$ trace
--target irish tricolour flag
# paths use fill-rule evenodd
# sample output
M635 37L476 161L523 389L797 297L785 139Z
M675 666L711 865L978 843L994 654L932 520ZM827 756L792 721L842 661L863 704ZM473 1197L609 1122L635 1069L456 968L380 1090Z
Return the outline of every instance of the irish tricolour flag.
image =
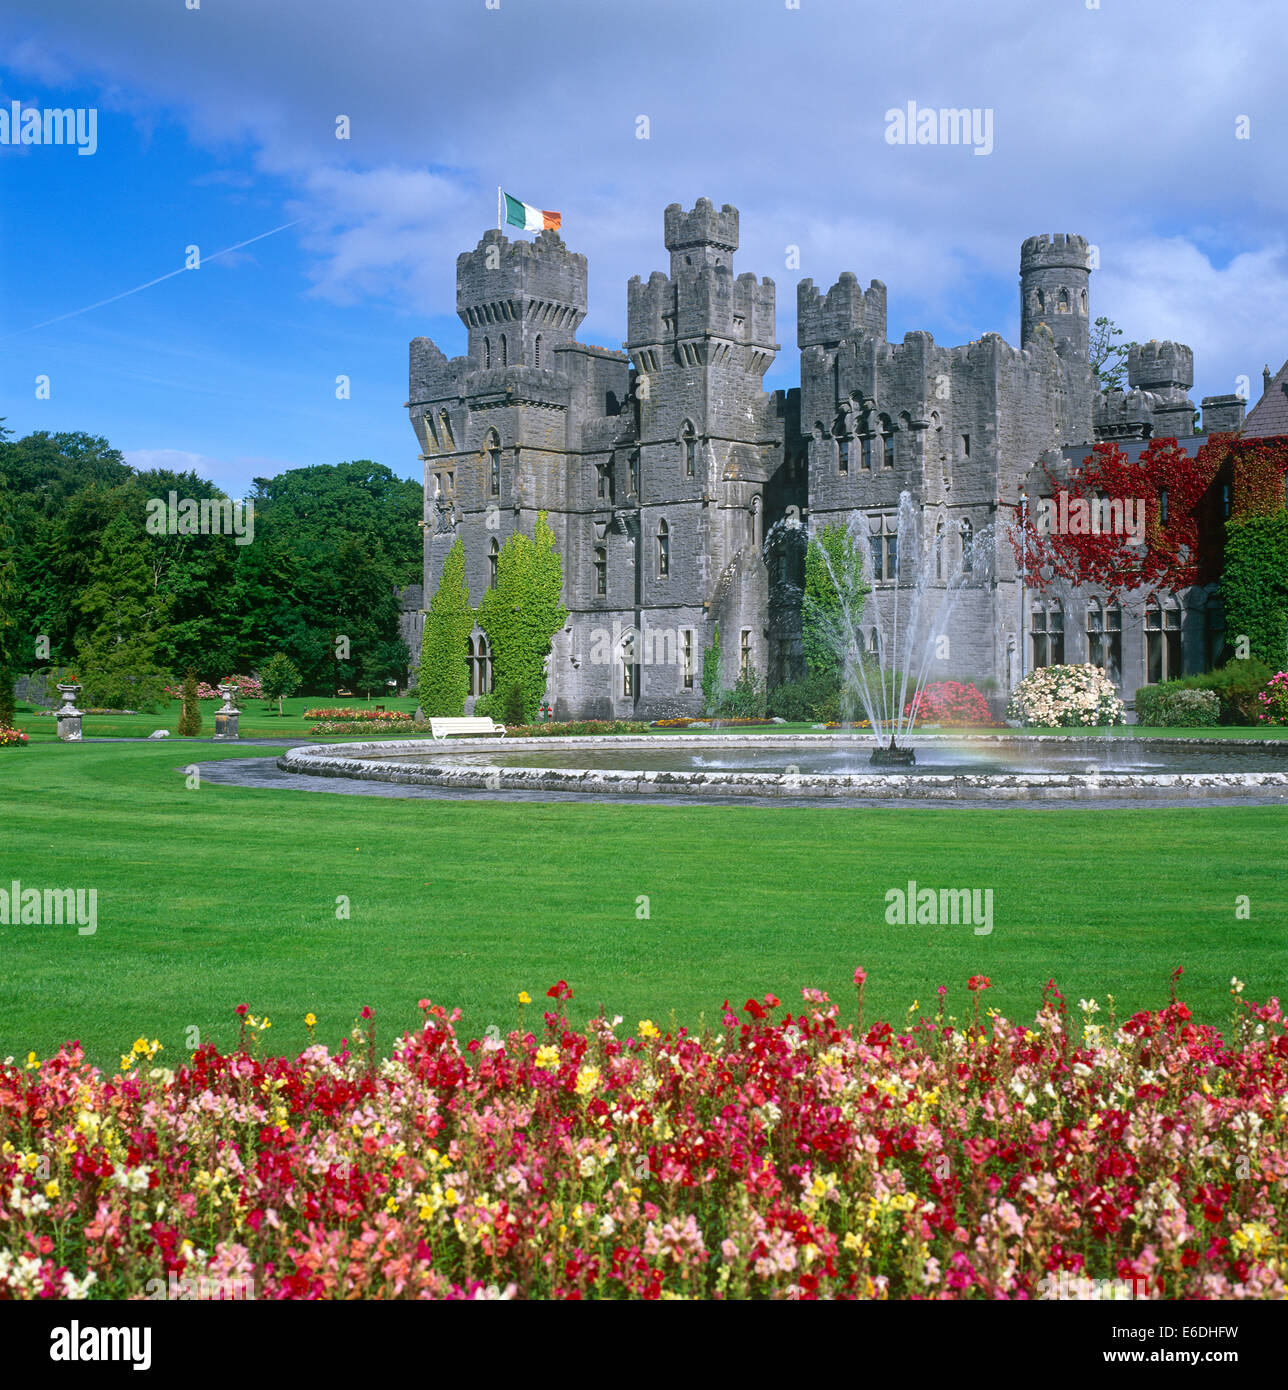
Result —
M558 230L561 225L561 214L557 212L545 211L514 198L498 189L498 225L509 225L529 231L539 231L547 229Z

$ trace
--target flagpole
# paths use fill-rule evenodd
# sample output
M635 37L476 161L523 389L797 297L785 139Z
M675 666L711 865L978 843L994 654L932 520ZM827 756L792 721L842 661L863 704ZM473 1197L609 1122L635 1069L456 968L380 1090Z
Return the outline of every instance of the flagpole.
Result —
M501 186L498 186L497 209L497 224L498 230L503 230L503 195Z

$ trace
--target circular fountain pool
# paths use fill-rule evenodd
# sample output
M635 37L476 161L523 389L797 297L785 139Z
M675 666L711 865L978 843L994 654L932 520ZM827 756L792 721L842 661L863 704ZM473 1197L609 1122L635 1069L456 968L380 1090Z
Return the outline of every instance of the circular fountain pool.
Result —
M721 734L562 738L384 741L294 748L278 761L283 771L498 793L545 792L614 796L786 799L837 799L843 801L1188 801L1218 799L1288 800L1288 741L1062 736L985 735L966 737L923 735L909 739L918 754L915 766L884 769L871 767L872 738L853 735Z

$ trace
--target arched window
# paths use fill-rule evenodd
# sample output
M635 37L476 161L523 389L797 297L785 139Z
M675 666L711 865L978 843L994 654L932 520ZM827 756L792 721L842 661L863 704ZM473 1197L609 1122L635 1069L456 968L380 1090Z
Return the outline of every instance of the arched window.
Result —
M851 441L847 437L842 436L837 441L838 454L838 472L843 475L849 473Z
M629 489L632 495L638 495L639 489L639 452L635 450L629 454Z
M1039 600L1034 605L1031 617L1032 669L1064 664L1064 618L1062 606L1058 601Z
M1147 682L1151 684L1173 679L1181 676L1181 612L1174 599L1168 598L1162 606L1156 598L1151 597L1146 604L1145 619Z
M491 353L491 348L490 337L485 336L484 341L484 364L485 368L490 368L492 364Z
M542 336L537 333L534 343L534 365L539 368L541 364L541 346Z
M607 552L606 547L600 546L594 549L594 565L596 577L595 582L596 586L595 591L597 596L605 596L607 591Z
M894 468L894 427L888 416L880 416L883 452L883 468Z
M751 509L751 544L758 549L763 543L763 526L762 499L759 494L752 498Z
M1122 612L1119 604L1113 603L1106 606L1094 597L1087 605L1087 643L1089 663L1104 670L1116 684L1121 684L1122 650Z
M669 529L667 523L664 519L659 521L657 533L657 568L658 578L667 577L669 573Z
M597 498L607 500L610 496L610 472L608 464L596 465L597 483Z
M861 468L865 470L871 470L872 464L872 435L866 434L862 437L861 444L861 456L860 460Z
M1169 505L1168 489L1164 488L1159 491L1158 499L1159 501L1159 516L1160 524L1164 526L1168 525Z
M500 344L501 366L508 366L508 344L506 334L500 334Z
M490 493L494 496L499 495L501 482L501 452L499 436L492 430L487 437L486 449L490 468Z
M1069 313L1071 305L1070 297L1067 289L1062 288L1059 293L1059 296L1057 308L1059 313Z
M683 425L682 438L682 448L684 464L684 472L686 477L694 477L696 469L696 439L693 425L687 421Z
M971 573L973 569L973 548L974 540L972 523L967 519L963 519L960 524L962 551L962 570L963 574Z
M873 580L877 582L896 582L898 577L898 516L880 516L872 519L870 542Z
M492 665L490 649L486 636L481 630L476 630L467 637L467 651L468 691L470 695L478 696L488 693L492 690Z
M488 558L489 566L489 588L496 588L498 579L499 553L499 543L495 537L490 541Z

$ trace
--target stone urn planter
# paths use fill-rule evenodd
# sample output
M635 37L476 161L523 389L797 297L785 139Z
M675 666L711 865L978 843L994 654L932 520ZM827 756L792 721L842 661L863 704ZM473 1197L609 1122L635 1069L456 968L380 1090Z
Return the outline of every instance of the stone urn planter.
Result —
M239 738L238 727L239 711L235 702L237 688L233 683L220 684L217 688L223 698L223 703L215 716L215 730L214 739L219 740L235 740Z
M64 741L82 741L82 713L76 706L75 701L82 688L79 684L59 684L57 688L62 702L56 712L58 738Z

